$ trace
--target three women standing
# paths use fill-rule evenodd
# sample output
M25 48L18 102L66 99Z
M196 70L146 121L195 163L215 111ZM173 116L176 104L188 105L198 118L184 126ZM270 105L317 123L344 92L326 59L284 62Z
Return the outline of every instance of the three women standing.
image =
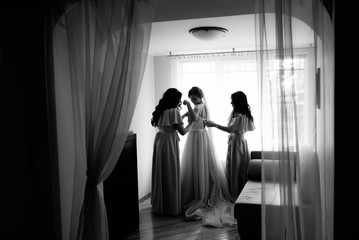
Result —
M221 221L227 219L229 224L233 223L233 205L243 188L247 180L247 170L250 157L250 153L244 133L255 130L253 119L246 95L240 91L233 93L231 97L233 110L230 115L227 126L222 126L206 119L207 115L205 106L202 101L203 93L199 88L195 87L189 91L189 97L195 106L193 110L189 101L182 102L187 106L189 123L185 128L180 111L182 93L174 88L167 89L152 115L151 124L159 129L154 140L152 175L152 195L151 200L153 212L174 215L180 214L184 209L186 218L200 219L207 220L215 225L221 225ZM230 134L229 136L225 175L221 172L216 160L212 142L204 126L215 127ZM193 129L188 138L184 150L182 171L180 169L178 133L184 135L191 130L193 125ZM219 209L224 209L223 214L216 216L211 213L219 211L205 212L207 206ZM223 218L216 222L211 216Z

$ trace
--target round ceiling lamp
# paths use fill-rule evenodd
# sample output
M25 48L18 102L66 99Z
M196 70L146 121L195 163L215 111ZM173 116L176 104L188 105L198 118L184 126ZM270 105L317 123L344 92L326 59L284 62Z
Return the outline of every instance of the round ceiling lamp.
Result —
M189 32L191 35L198 39L208 41L220 39L224 37L228 31L227 29L220 27L208 26L204 26L202 27L198 27L190 29Z

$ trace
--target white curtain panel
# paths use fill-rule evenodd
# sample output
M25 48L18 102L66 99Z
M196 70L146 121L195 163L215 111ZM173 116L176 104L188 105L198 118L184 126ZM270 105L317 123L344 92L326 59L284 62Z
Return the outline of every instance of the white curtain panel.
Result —
M205 101L209 114L207 115L208 119L221 124L226 125L232 109L230 96L235 91L240 90L246 93L254 118L257 119L257 88L256 84L257 80L255 67L256 61L255 53L249 53L244 56L229 56L225 57L209 56L203 59L171 59L173 73L172 76L173 85L181 91L184 99L188 98L188 91L194 86L200 87L203 92ZM228 133L220 131L211 131L214 129L208 128L214 143L216 154L223 168L225 165L227 150ZM255 132L251 132L246 135L249 142L250 149L260 151L258 136ZM180 140L180 149L183 149L186 137L187 136L183 136L184 141ZM183 108L183 113L186 111Z
M260 90L260 123L262 146L272 146L272 151L278 153L274 156L262 156L262 161L269 161L273 164L266 171L262 170L262 239L333 239L334 160L334 40L333 22L319 0L256 0L256 44L258 52L257 61ZM314 60L308 61L307 79L301 83L295 73L294 43L300 35L296 34L296 30L293 19L300 19L313 29L313 48ZM278 189L278 195L268 194L272 188ZM275 56L268 53L275 51ZM276 69L275 73L268 69ZM303 88L295 87L302 84Z
M59 134L59 161L66 161L67 157L73 159L71 170L73 179L67 182L72 190L69 239L109 239L106 211L101 184L111 173L116 164L126 140L137 100L143 76L147 58L154 7L153 0L140 1L124 0L113 1L107 0L82 0L68 7L57 25L59 34L54 34L55 79L57 116L57 130ZM72 154L65 153L69 149Z

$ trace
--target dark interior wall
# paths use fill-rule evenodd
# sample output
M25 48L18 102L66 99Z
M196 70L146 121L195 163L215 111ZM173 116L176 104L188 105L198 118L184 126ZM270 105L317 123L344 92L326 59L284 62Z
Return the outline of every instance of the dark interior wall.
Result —
M1 115L0 119L1 137L0 151L2 188L1 193L0 215L3 220L0 229L0 239L56 239L50 169L48 124L47 120L44 45L44 5L40 2L33 1L25 3L18 1L8 1L0 6L0 74L1 83L0 90L0 107Z
M345 1L335 1L334 11L335 39L335 177L334 218L334 233L335 239L353 239L357 237L358 229L358 225L356 219L359 215L356 193L358 188L358 155L356 151L359 145L358 140L359 133L358 128L358 83L358 41L356 36L358 10Z

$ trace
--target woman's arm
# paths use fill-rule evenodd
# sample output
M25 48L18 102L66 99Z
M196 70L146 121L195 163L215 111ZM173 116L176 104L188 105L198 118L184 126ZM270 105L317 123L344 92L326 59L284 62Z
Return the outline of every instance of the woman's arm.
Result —
M192 121L196 121L198 116L194 111L192 107L191 106L190 102L189 102L186 100L184 100L183 103L184 104L187 106L189 117L191 120Z
M176 130L178 130L178 132L182 135L184 135L192 128L193 122L191 122L185 127L184 128L183 124L175 124L173 125Z
M208 120L205 121L206 126L211 127L215 127L219 129L220 130L224 131L228 133L231 133L235 131L232 128L223 126L220 125Z
M186 117L188 117L189 113L187 112L180 117L183 119Z
M220 130L224 131L228 133L231 133L235 131L232 129L232 128L219 125L220 124L216 124L214 127L218 128Z

